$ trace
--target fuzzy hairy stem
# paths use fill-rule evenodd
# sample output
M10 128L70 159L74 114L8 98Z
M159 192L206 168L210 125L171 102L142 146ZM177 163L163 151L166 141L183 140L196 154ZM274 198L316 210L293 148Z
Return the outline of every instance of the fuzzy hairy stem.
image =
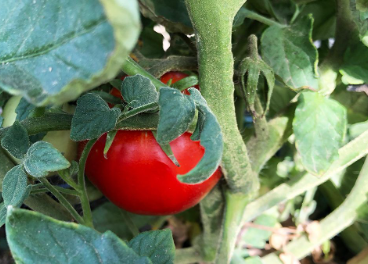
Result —
M237 126L234 102L234 85L233 81L234 69L234 64L231 39L233 18L245 1L241 0L224 1L208 0L196 1L198 0L185 0L186 4L196 35L196 41L198 53L199 71L199 77L202 95L206 99L207 103L217 118L222 131L224 142L224 149L221 167L228 184L229 190L228 195L226 195L224 220L221 238L217 256L215 262L223 264L229 262L231 257L239 229L238 221L241 221L242 208L233 208L234 203L244 208L246 202L255 194L259 186L257 175L253 171L249 160L248 153Z

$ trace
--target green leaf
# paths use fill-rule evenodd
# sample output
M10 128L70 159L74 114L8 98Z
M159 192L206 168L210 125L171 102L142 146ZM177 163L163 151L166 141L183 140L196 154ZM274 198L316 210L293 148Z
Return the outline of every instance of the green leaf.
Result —
M197 89L189 87L190 97L195 103L198 110L198 119L196 128L192 136L192 140L200 140L200 144L205 148L205 152L202 158L196 166L196 167L184 175L178 175L179 180L185 183L198 183L204 181L213 174L218 167L221 161L223 148L223 140L220 126L215 116L209 108L205 100Z
M155 87L149 79L143 76L138 74L138 75L126 77L123 82L121 88L121 92L124 99L129 105L130 107L135 108L141 107L141 106L156 102L158 101L158 93Z
M26 156L24 160L24 167L27 172L34 177L43 177L47 176L49 172L52 172L62 170L67 168L71 165L58 150L53 147L50 143L43 141L38 141L31 146L28 150Z
M154 231L144 232L140 234L134 238L129 242L129 246L140 256L145 256L150 258L153 264L167 264L174 263L175 251L175 247L171 231L170 229L166 229Z
M336 9L337 5L336 5L334 0L326 0L322 1L313 1L304 5L302 9L298 16L299 19L312 14L314 20L313 25L313 40L326 40L330 38L334 38L336 23Z
M16 206L22 203L27 190L27 177L26 173L25 173L22 165L18 165L14 167L6 174L6 175L3 181L2 195L4 200L4 204L6 207L10 205Z
M109 80L117 74L130 51L135 46L140 30L140 22L137 1L103 0L75 1L69 0L56 2L43 0L16 2L9 0L3 0L0 12L0 17L7 18L10 14L14 17L21 18L27 13L27 19L4 19L0 32L0 47L0 87L12 94L20 94L29 101L36 105L59 104L76 99L81 93ZM18 34L13 34L15 29Z
M106 141L103 153L106 158L107 153L111 146L113 142L115 137L118 130L114 130L107 133Z
M2 116L0 116L0 127L2 127L3 121L4 120Z
M159 114L159 121L157 131L157 140L159 144L167 144L184 133L189 127L194 118L195 114L195 103L190 97L183 94L179 91L175 89L165 87L160 89L159 102L160 111Z
M164 25L166 29L170 32L181 32L187 34L193 33L192 25L186 8L184 0L179 0L175 1L169 0L141 0L140 3L141 11L143 15L160 24Z
M26 153L30 145L27 131L17 120L9 129L1 140L1 144L3 148L7 150L12 156L18 159L22 159Z
M368 62L366 59L368 56L368 47L359 42L354 45L350 46L346 51L344 55L344 62L340 69L340 73L342 74L342 79L343 83L348 84L359 84L368 83Z
M171 148L171 145L168 143L161 144L158 142L160 146L163 151L170 159L175 165L179 167L180 165L173 152ZM157 142L157 133L156 131L152 131L152 132Z
M350 0L350 8L352 12L353 21L354 21L357 26L359 33L360 40L364 43L364 45L368 46L368 13L367 4L363 1L365 0Z
M368 112L368 108L367 97L364 93L360 93L350 92L346 90L346 86L342 85L337 87L333 94L332 92L331 98L337 101L345 107L346 107L348 116L348 123L351 124L359 122L367 121Z
M123 224L124 222L124 217L122 213L122 209L119 208L113 204L109 202L107 202L93 210L93 222L96 229L101 232L111 231L120 237L125 240L129 240L133 238L131 232L127 226ZM159 216L155 216L137 215L132 213L126 212L138 228L141 228L145 226L153 223L159 219Z
M88 93L78 99L76 108L75 113L72 120L71 133L71 139L75 141L80 141L88 139L92 139L96 138L100 136L104 133L113 129L115 126L118 117L120 113L120 109L114 108L110 109L106 102L99 96L91 93Z
M244 234L242 238L245 244L254 248L264 249L262 248L264 248L272 233L271 231L265 230L263 229L250 227L247 230ZM254 221L254 224L271 228L276 226L277 222L278 222L276 217L271 215L264 214L260 216Z
M305 16L304 18L291 26L287 27L272 26L265 30L261 39L261 44L262 56L265 62L272 67L275 73L280 76L287 86L294 90L298 90L305 88L318 89L318 81L316 77L318 57L318 53L312 41L311 36L313 20L310 16Z
M103 263L110 264L147 264L152 263L149 259L139 256L114 234L110 232L101 234L92 229L85 226L56 220L38 213L26 210L9 207L6 222L6 230L8 243L13 257L17 263L78 263L99 264Z
M30 114L36 107L23 98L22 97L18 105L15 110L16 114L17 112L16 120L21 121L27 118Z
M5 152L5 150L4 149L0 147L0 165L1 163L0 170L0 188L2 188L2 183L5 176L8 171L14 167L14 163L13 162Z
M4 204L3 201L0 205L0 227L4 225L6 220L7 210L7 209Z
M345 108L335 101L327 98L318 93L310 92L303 92L300 96L293 123L296 145L298 151L301 157L304 167L310 172L317 175L322 175L339 156L338 150L342 144L346 131L346 127L347 121Z

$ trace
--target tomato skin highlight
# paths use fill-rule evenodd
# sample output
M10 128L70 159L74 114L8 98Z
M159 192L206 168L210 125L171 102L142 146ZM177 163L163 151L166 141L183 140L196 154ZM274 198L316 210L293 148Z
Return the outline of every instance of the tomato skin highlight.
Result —
M106 197L112 202L123 209L137 214L152 215L167 215L181 212L197 204L217 183L221 177L221 171L219 167L210 178L200 184L187 184L179 182L176 174L185 174L195 167L204 154L204 148L197 142L190 139L190 133L186 133L170 143L173 152L181 167L176 167L163 151L155 139L151 131L129 131L119 130L116 135L114 141L107 154L107 158L104 158L103 151L106 139L106 134L99 138L92 148L87 159L85 171L86 175L95 186L99 188Z
M182 79L189 76L190 75L188 75L184 73L175 71L165 73L160 79L161 81L162 82L166 84L168 83L171 78L172 82L171 83L173 84ZM189 95L191 95L190 94L187 88L183 92L184 94ZM195 85L194 87L199 90L200 89L198 85Z

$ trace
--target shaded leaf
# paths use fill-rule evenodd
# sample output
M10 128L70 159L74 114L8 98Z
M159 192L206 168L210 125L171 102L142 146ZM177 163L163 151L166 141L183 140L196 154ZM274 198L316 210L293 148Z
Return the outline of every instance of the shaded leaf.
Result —
M111 146L114 140L116 134L118 130L114 130L107 133L106 141L103 153L106 158L107 153Z
M261 44L262 56L265 62L272 67L275 73L276 74L281 77L285 84L292 89L297 90L304 88L318 89L318 82L316 77L318 54L316 49L312 42L311 36L313 20L310 16L306 16L291 26L287 27L272 26L265 30L261 39Z
M115 126L118 117L120 113L120 109L114 108L110 109L106 102L99 96L95 94L89 93L78 99L76 108L75 113L72 120L71 133L71 138L75 141L80 141L88 139L92 139L96 138L100 136L104 133L113 129Z
M99 264L103 263L114 264L147 264L152 263L149 259L139 256L114 234L110 232L101 234L92 229L85 226L66 222L58 221L54 219L32 211L13 208L9 207L6 222L6 230L8 243L14 259L19 263L78 263Z
M49 172L52 172L62 170L68 168L70 164L61 153L50 144L50 143L42 141L38 141L31 146L28 150L26 156L24 160L24 167L27 172L34 177L42 177L47 176Z
M2 204L1 202L0 207L0 227L4 225L6 220L7 210L3 202Z
M111 231L123 239L128 240L132 239L132 234L128 227L121 223L124 223L124 217L122 213L120 208L109 202L107 202L93 210L93 222L96 229L101 232ZM154 222L160 217L155 216L137 215L132 213L126 212L138 228L141 228Z
M4 149L0 147L0 165L1 163L0 170L0 187L2 190L2 183L5 176L8 171L14 167L14 163L13 162L10 158L5 152L5 150L2 150Z
M251 227L246 230L246 231L242 237L242 239L246 245L256 248L262 249L264 248L272 233L271 231L255 227ZM261 215L255 219L254 224L261 226L270 227L270 228L275 227L275 226L278 222L276 217L271 215L270 215L265 214Z
M15 110L16 114L17 112L16 120L21 121L27 118L30 114L36 107L23 98L22 97L18 105Z
M175 247L171 231L170 229L166 229L154 231L144 232L135 237L129 242L129 246L140 256L145 256L150 258L153 264L167 264L174 263Z
M12 156L18 159L22 159L26 153L30 144L27 131L17 120L9 129L1 140L1 144L3 148L7 150Z
M129 106L133 108L137 108L150 103L157 102L158 100L158 93L155 87L149 79L143 76L138 74L138 75L126 77L122 83L121 88L121 93L124 99L129 105Z
M195 115L195 103L190 97L183 94L176 89L164 87L160 89L159 102L160 111L159 114L159 121L157 131L157 140L159 144L167 144L181 135L186 131L193 120Z
M192 136L192 140L200 140L200 144L205 148L205 153L195 168L184 175L179 175L178 179L183 182L188 183L198 183L204 181L213 174L218 167L221 161L223 149L223 140L220 126L215 116L207 105L207 103L198 90L194 88L189 88L190 98L194 101L198 111L198 119L195 131Z
M293 127L297 149L302 159L302 162L306 170L314 174L320 175L326 171L330 166L339 156L338 150L342 144L346 131L346 127L347 121L345 108L335 101L327 98L318 93L312 92L303 92L300 96L293 123Z
M354 45L352 45L345 51L343 64L340 68L340 72L342 75L342 79L343 83L348 84L359 84L368 83L368 79L367 75L368 69L368 62L366 59L368 56L368 47L359 42Z
M51 1L43 0L15 2L11 0L4 0L1 7L0 16L4 18L0 32L0 87L12 94L22 94L24 98L36 105L59 104L75 99L82 93L112 78L116 75L129 52L135 45L139 34L140 26L137 1L102 0L74 1L70 0L60 1ZM21 19L7 19L10 15ZM13 34L15 28L18 34Z
M368 14L367 3L364 2L364 0L350 0L350 8L352 12L353 21L354 21L357 26L359 32L359 36L364 45L368 46Z
M14 167L13 167L6 175L3 181L2 195L4 200L4 204L6 208L7 206L11 205L16 206L22 203L25 197L24 197L26 193L27 187L27 177L26 173L25 173L22 165L18 165Z

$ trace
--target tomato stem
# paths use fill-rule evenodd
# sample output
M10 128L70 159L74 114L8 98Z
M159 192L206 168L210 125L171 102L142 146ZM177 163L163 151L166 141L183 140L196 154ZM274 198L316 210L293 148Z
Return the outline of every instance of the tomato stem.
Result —
M46 177L42 177L44 178L38 178L39 181L56 197L60 203L61 204L65 207L77 222L81 224L85 224L85 221L78 213L65 197L51 184L49 182Z
M83 151L79 162L78 181L80 196L83 213L83 218L86 226L93 228L93 221L92 214L88 197L87 188L86 189L85 173L84 175L86 161L91 148L96 141L98 139L89 140Z
M252 11L245 8L243 8L245 15L246 18L250 19L255 20L269 26L277 26L284 27L286 26L275 21L261 15L257 13Z
M168 86L164 84L149 73L144 69L136 62L131 58L129 56L121 69L127 74L131 76L138 74L139 74L150 79L153 84L156 88L158 91L161 87L165 87Z

